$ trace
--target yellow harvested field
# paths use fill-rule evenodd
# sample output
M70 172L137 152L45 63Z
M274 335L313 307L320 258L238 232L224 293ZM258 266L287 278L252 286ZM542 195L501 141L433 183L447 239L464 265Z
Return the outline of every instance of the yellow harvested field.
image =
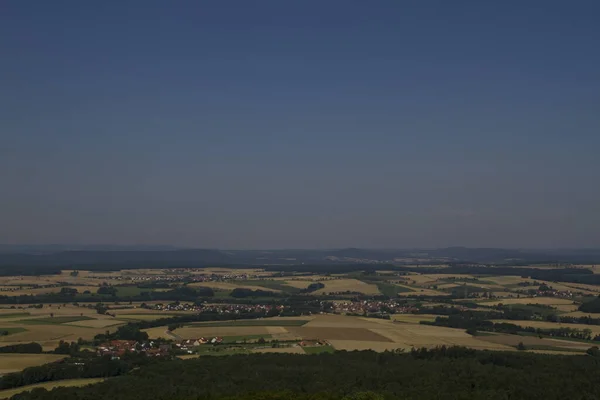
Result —
M392 340L385 336L377 333L375 329L357 328L346 328L342 329L338 328L316 328L294 327L289 327L288 330L293 333L304 339L314 339L339 340L385 342L391 342Z
M461 286L463 286L455 283L446 283L444 284L438 284L437 287L439 289L451 289L456 288Z
M387 337L395 343L402 345L403 348L420 347L432 347L440 345L455 345L466 346L479 349L496 349L504 347L496 344L487 343L467 334L464 330L433 326L414 324L390 323L390 327L383 327L379 329L372 329L374 332Z
M177 358L184 360L191 359L195 359L200 357L202 355L198 354L185 354L183 355L178 355Z
M260 326L223 327L218 327L185 327L177 329L175 332L178 336L188 339L203 337L228 336L257 335L268 335L270 334L266 327Z
M413 347L434 347L440 345L458 345L481 349L509 349L505 346L495 343L484 342L467 334L464 330L418 324L417 318L432 318L436 316L400 315L398 317L408 319L409 323L394 322L389 320L331 315L319 315L301 328L287 327L288 330L301 334L308 328L325 328L342 330L355 332L345 333L346 337L332 336L328 330L322 329L320 331L323 339L327 339L337 349L353 350L370 349L380 351L398 348L409 349ZM367 330L378 335L374 340L367 334L363 332ZM381 337L387 338L387 341L382 341ZM410 321L414 316L415 320Z
M506 305L511 304L537 304L554 306L561 305L574 305L572 300L553 297L521 297L519 298L509 298L497 300L487 301L480 301L477 303L488 305L495 305L502 304Z
M293 346L295 347L272 348L268 348L260 349L253 350L253 353L283 353L302 354L306 354L302 347L298 346Z
M12 372L17 372L29 367L36 366L60 360L66 357L64 355L46 354L27 354L5 353L0 355L0 374L4 374Z
M367 328L365 329L374 328L379 328L381 323L390 322L385 320L372 318L355 317L336 315L319 315L303 326L307 328Z
M9 342L40 342L43 346L44 342L61 340L70 341L77 341L79 337L88 340L92 340L96 334L104 333L107 330L112 331L116 330L116 326L110 327L98 328L70 326L65 324L49 325L37 325L31 324L23 325L19 325L15 322L10 324L4 324L4 327L16 327L21 326L28 330L27 331L0 337L0 343Z
M485 280L488 281L494 282L496 283L503 286L508 285L513 285L524 282L532 282L533 280L527 278L523 278L520 276L491 276L487 277L486 275Z
M11 389L4 390L0 390L0 399L7 399L17 394L33 390L34 389L41 388L45 389L49 391L55 388L60 387L81 387L101 382L105 379L103 378L87 378L82 379L78 379L62 380L57 381L34 384Z
M167 328L166 326L163 326L159 327L155 327L142 330L148 334L150 339L155 339L159 338L172 339L172 335L171 337L167 332ZM179 333L177 330L177 334L179 335Z
M235 336L258 335L270 336L282 340L293 340L298 338L297 334L291 333L286 327L268 326L270 327L260 326L221 327L212 326L208 327L189 326L180 328L174 331L175 336L185 339L194 339L202 337L207 337L207 338L219 336L223 337L228 336ZM156 338L160 337L167 338L173 338L166 333L167 327L163 326L143 330L148 333L150 338Z
M583 284L575 283L561 283L562 286L576 292L581 292L592 295L598 295L599 292L600 294L600 286ZM548 283L552 286L556 287L556 283Z
M326 286L321 289L314 292L316 294L320 294L334 292L347 292L345 291L357 292L365 294L379 294L380 292L375 284L370 284L360 281L356 279L338 279L320 282Z
M504 334L495 334L492 335L477 337L482 341L508 346L516 347L519 343L523 343L526 346L547 346L561 348L577 349L584 350L588 349L590 345L585 343L573 342L565 340L540 338L533 336L524 336Z
M381 352L388 350L401 349L410 349L410 347L406 348L403 344L399 343L389 342L370 342L366 341L346 340L329 340L329 343L337 350L345 350L349 351L358 350L371 350Z

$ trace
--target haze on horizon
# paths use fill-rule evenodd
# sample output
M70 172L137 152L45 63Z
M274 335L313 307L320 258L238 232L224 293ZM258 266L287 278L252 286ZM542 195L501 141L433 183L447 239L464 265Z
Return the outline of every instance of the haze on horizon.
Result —
M541 248L564 247L600 247L600 105L600 3L595 1L497 2L458 1L402 2L387 0L372 2L347 0L288 2L105 1L101 2L6 0L0 14L0 243L159 244L205 248L426 248L451 246Z

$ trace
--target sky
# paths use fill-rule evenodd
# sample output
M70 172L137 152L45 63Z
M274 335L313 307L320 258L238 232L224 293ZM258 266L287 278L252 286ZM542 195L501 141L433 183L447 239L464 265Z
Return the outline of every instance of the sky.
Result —
M0 244L154 244L231 249L372 247L399 248L460 246L477 247L600 247L600 2L595 0L445 1L267 0L179 1L131 0L79 1L3 0L0 6Z

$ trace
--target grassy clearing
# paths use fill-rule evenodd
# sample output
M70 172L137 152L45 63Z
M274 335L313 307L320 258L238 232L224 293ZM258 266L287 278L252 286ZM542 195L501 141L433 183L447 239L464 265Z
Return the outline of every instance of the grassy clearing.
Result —
M93 320L93 318L86 316L57 316L53 317L30 319L23 320L17 321L22 324L41 325L56 325L60 324L76 322L80 321Z
M2 335L4 336L13 334L27 331L27 329L20 327L0 327L0 332L6 332L6 335Z
M309 320L300 320L264 319L258 319L256 320L246 320L230 321L208 322L203 322L193 323L185 326L198 327L231 327L254 326L301 326L309 322Z
M314 347L303 347L304 352L307 354L313 354L330 353L334 353L335 349L331 346L316 346Z
M6 399L10 398L15 395L35 389L42 388L47 390L51 390L58 387L80 387L85 386L96 383L102 382L105 378L88 378L86 379L75 379L47 382L29 385L11 389L4 390L0 390L0 399Z
M65 355L47 354L28 354L4 353L0 355L0 374L3 374L20 371L26 368L49 363L63 359Z
M414 290L408 287L401 286L382 282L375 282L376 286L383 295L390 297L396 297L399 293L414 292Z
M282 283L281 281L269 280L248 280L243 282L245 285L258 286L276 290L289 293L298 293L301 289ZM308 287L308 282L307 285Z
M320 282L326 286L312 293L318 295L328 293L353 292L358 293L362 293L368 295L376 295L380 294L378 287L374 284L369 284L359 280L355 279L334 279Z

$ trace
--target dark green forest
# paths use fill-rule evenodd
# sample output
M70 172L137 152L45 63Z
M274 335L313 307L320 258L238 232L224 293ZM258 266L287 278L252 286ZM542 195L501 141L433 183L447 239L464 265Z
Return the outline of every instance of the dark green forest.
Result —
M134 370L123 376L111 378L102 383L84 388L59 388L50 392L40 389L18 395L12 399L33 400L79 400L104 399L123 400L260 399L264 400L273 399L406 399L484 399L488 400L523 399L600 399L600 358L591 356L552 356L533 353L477 351L458 347L442 348L431 350L422 349L403 354L390 352L378 353L369 351L311 355L275 354L215 357L203 357L198 359L166 361Z

